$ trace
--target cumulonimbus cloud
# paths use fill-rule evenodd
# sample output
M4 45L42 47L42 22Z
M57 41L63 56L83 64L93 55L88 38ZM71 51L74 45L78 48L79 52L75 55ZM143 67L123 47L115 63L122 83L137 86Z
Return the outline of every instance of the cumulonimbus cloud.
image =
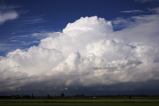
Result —
M68 23L66 27L60 32L49 33L48 37L41 40L40 44L37 46L33 46L25 50L18 49L12 52L9 52L6 57L0 57L0 81L3 88L0 88L1 91L10 89L14 89L34 82L34 83L42 81L49 81L48 86L71 86L76 85L83 86L106 85L128 82L141 82L150 80L154 80L159 78L159 55L158 57L159 50L158 46L155 41L153 42L154 39L150 39L151 37L149 34L156 34L158 30L154 29L151 33L151 31L145 31L142 29L152 26L154 27L159 20L155 16L152 21L152 16L148 24L143 21L137 22L139 19L135 18L137 23L137 26L133 25L123 30L119 31L113 31L112 21L108 21L103 18L99 18L96 16L91 17L82 17L74 22L72 23ZM142 34L146 34L146 38L142 40L138 40L137 37L144 38Z

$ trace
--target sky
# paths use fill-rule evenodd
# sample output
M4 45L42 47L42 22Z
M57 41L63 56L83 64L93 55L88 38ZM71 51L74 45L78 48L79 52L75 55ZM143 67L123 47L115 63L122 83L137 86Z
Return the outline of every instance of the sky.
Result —
M67 95L123 95L127 94L138 95L159 95L159 48L158 40L159 42L159 0L75 0L0 0L0 84L4 87L0 87L0 95L23 94L48 95L46 94L55 95L59 95L62 91Z

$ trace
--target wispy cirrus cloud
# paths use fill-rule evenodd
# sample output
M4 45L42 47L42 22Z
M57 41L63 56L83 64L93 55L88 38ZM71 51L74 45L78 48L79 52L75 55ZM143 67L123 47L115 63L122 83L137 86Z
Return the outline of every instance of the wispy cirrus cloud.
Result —
M19 16L17 12L15 11L6 11L4 12L0 10L0 24L2 24L8 21L17 19Z
M5 22L17 19L19 16L18 12L14 9L19 8L19 6L10 6L4 5L0 5L0 24L4 24Z
M155 2L159 2L159 0L133 0L137 2L144 3Z
M126 11L121 11L121 13L143 13L145 11L139 10L124 10Z
M40 15L38 16L29 16L22 18L24 19L19 22L23 22L21 23L28 25L30 24L31 25L35 24L33 25L38 24L45 23L47 21L42 17L44 16Z
M159 7L155 7L157 8L152 8L148 10L154 13L159 13Z
M19 5L9 5L1 4L0 6L0 10L12 10L17 9L23 7Z

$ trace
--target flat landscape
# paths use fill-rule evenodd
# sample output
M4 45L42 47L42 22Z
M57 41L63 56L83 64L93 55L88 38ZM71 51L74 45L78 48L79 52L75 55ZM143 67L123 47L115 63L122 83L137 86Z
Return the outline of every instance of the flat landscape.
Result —
M1 99L0 102L0 106L159 106L159 99L109 99L105 98L107 99L102 98L98 99L74 99L68 98L70 99Z

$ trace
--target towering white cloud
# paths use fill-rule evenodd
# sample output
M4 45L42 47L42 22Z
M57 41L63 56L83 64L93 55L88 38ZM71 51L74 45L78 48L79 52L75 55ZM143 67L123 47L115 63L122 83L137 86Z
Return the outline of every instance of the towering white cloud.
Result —
M154 20L149 20L149 23L141 22L137 22L137 26L132 26L120 31L113 31L113 27L110 21L95 16L93 17L83 17L76 21L67 25L62 32L49 33L49 37L42 39L39 45L31 47L26 50L22 50L18 49L12 52L8 53L6 57L0 57L0 80L5 88L0 88L0 90L12 89L26 85L29 83L43 81L48 81L53 84L47 86L60 86L58 85L66 86L81 85L79 86L107 85L128 82L141 82L145 81L158 79L159 67L159 55L158 57L159 50L158 45L152 40L154 39L144 38L149 40L144 40L142 41L137 39L137 35L139 38L145 36L139 33L143 31L143 25L147 30L149 27L149 25L155 25L154 21L159 22L157 18L152 19ZM151 34L158 33L158 30L154 29L156 31L148 31L143 34ZM135 36L134 39L126 39L129 35L130 37Z

